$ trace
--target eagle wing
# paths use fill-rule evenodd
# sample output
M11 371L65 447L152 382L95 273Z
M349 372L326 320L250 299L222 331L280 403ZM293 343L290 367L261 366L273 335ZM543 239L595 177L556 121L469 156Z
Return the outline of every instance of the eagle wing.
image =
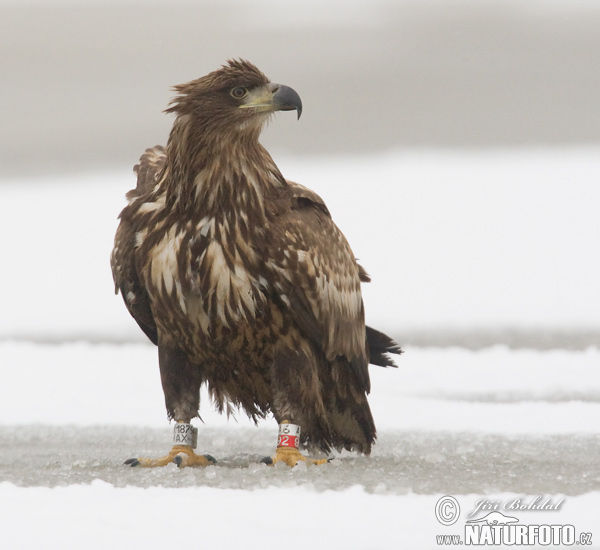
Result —
M287 208L276 217L272 225L268 256L275 296L288 308L301 331L321 350L328 361L343 357L349 362L363 388L369 392L368 357L364 312L360 283L364 270L359 266L345 237L334 223L324 202L316 193L296 183L288 182Z
M137 175L137 184L135 189L130 192L135 196L139 196L153 189L156 183L158 174L161 172L166 162L166 151L163 146L159 145L147 149L140 158L139 164L135 165L133 170Z
M150 299L148 293L140 279L135 259L136 239L136 233L143 228L136 227L135 211L143 201L137 200L151 192L155 185L157 176L164 166L166 160L165 149L161 145L147 149L141 157L139 164L134 167L134 171L137 175L137 187L127 193L129 203L119 216L121 220L115 238L115 244L111 257L111 266L116 293L121 292L125 304L129 312L146 335L156 346L158 342L157 329L150 305Z

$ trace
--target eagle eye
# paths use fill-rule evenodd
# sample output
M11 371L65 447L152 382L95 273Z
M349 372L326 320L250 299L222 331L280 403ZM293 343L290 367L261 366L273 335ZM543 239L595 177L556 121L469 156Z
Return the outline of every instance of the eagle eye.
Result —
M248 91L245 87L235 87L230 92L231 96L237 99L241 99L247 95Z

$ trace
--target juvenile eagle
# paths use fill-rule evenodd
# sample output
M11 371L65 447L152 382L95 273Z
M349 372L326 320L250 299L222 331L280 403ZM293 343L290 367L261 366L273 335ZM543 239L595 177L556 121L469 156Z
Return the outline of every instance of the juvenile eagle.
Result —
M251 63L239 59L201 78L175 87L177 94L166 111L176 116L166 147L148 148L135 168L138 186L127 194L128 204L121 213L111 263L117 293L121 292L127 309L150 340L157 346L162 384L169 418L176 421L173 448L165 457L128 459L130 465L159 466L174 462L180 465L207 465L215 459L194 453L192 418L198 416L200 386L205 383L220 413L241 407L255 422L271 412L281 426L277 450L270 463L282 460L291 465L305 459L297 447L326 453L336 447L369 454L376 432L366 395L370 389L368 363L393 367L387 352L400 353L399 347L387 336L365 326L360 284L369 280L322 200L315 192L285 179L267 151L258 143L261 130L274 111L303 110L300 98L292 88L271 82Z

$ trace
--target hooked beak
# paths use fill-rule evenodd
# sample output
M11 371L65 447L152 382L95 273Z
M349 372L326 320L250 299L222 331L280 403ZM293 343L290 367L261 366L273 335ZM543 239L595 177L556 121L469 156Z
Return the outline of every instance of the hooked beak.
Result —
M239 108L255 108L260 112L268 112L296 110L298 119L300 118L302 111L302 103L300 98L296 91L290 87L274 83L270 83L265 86L252 91L248 95L245 102Z

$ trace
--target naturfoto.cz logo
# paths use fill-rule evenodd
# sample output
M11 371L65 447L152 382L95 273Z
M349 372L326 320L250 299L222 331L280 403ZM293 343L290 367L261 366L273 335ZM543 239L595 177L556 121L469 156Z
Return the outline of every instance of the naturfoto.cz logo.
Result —
M559 509L564 499L554 503L549 497L544 501L540 495L530 502L526 502L522 499L514 499L504 503L483 499L477 502L474 510L465 517L470 518L481 511L487 511L484 516L474 519L466 519L463 535L436 535L437 545L463 545L472 546L485 545L490 546L494 545L527 546L535 545L546 546L569 546L574 545L583 546L592 544L592 533L581 532L578 536L574 525L542 524L521 524L519 519L513 515L504 514L498 510L535 510L542 511ZM435 516L442 525L451 526L460 519L460 506L457 499L451 496L444 496L437 501L435 508Z

